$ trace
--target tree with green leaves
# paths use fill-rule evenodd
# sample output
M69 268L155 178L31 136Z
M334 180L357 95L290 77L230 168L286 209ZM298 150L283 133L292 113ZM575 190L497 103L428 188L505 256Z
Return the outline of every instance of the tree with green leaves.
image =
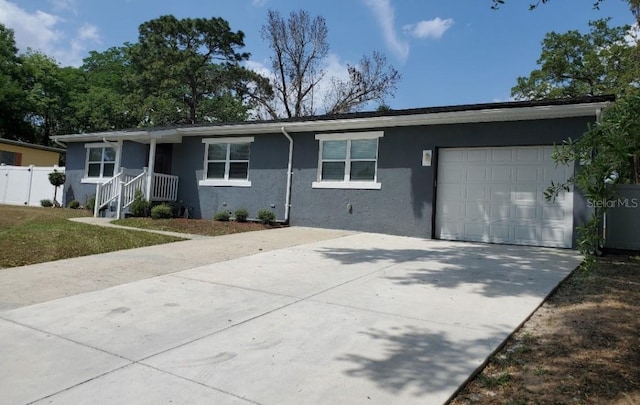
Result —
M63 186L66 180L66 176L65 173L57 171L55 168L54 171L48 174L48 178L52 186L54 186L54 196L53 201L54 207L59 207L60 205L57 200L57 193L58 187Z
M631 89L637 88L640 84L640 66L636 63L637 45L629 44L625 38L631 28L627 25L616 27L608 27L609 18L589 22L590 32L583 34L576 30L561 34L555 32L547 33L542 43L542 52L537 64L541 67L532 71L528 77L519 77L511 92L512 97L518 100L526 100L573 97L609 94L623 95Z
M278 11L269 10L266 23L261 30L262 37L273 51L271 58L271 68L273 75L271 83L276 98L258 100L271 118L294 117L314 115L320 104L324 104L324 113L331 114L343 113L358 110L372 100L383 104L385 98L392 95L401 76L394 68L388 65L385 56L377 52L370 56L364 55L358 65L347 66L347 79L328 78L329 88L324 95L324 99L320 99L320 83L325 80L326 70L322 67L329 52L328 33L325 20L322 16L311 17L305 10L293 11L286 20Z
M101 52L92 51L79 69L82 75L81 84L82 91L76 91L72 98L72 106L77 124L78 132L92 132L123 128L136 127L141 120L138 109L142 102L136 96L137 92L133 91L134 79L134 71L131 60L131 44L126 44L120 47L113 47Z
M640 20L640 0L623 0L628 3L631 11L636 17L636 18ZM542 4L550 3L550 0L538 0L533 2L529 3L529 9L533 10ZM492 9L497 10L501 6L506 3L506 0L492 0ZM593 0L592 4L594 8L598 9L600 5L605 1L603 0Z
M16 46L13 31L0 24L0 133L0 137L26 141L33 141L34 134L32 128L23 119L27 109L26 100L26 94L24 90L23 60L18 54L18 50Z
M50 137L57 133L62 113L62 107L66 101L64 94L67 89L61 77L61 69L54 59L42 53L29 50L23 57L23 68L26 81L26 100L29 110L24 118L37 130L37 143L48 145Z
M556 147L553 157L558 164L573 165L579 161L581 165L566 183L552 184L545 193L546 200L554 200L561 191L568 190L575 185L589 201L596 202L594 211L586 223L578 229L578 249L585 257L585 267L588 268L594 264L598 253L603 243L600 227L609 202L616 198L616 185L621 184L640 184L640 92L636 91L615 103L612 107L604 111L600 119L581 137L576 140L568 139L563 144Z
M139 42L130 49L137 79L136 87L143 102L142 125L159 125L237 120L246 119L249 106L243 103L244 95L237 92L262 86L259 76L240 67L240 62L249 59L249 54L240 50L244 47L244 33L240 31L233 32L227 21L221 18L178 19L173 16L163 16L142 24L139 28Z

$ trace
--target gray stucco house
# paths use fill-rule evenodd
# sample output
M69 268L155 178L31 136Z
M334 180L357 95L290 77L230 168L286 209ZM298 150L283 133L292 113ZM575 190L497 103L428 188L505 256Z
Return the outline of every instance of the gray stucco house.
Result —
M554 203L545 202L542 194L551 181L564 181L573 174L574 167L556 166L551 157L554 143L581 136L596 119L600 111L613 101L613 97L602 96L577 99L540 102L513 102L360 113L281 120L127 130L56 136L55 141L67 144L65 199L83 202L97 194L97 209L117 203L117 215L122 215L137 188L153 201L174 201L194 217L211 218L217 211L247 208L253 217L259 209L272 209L278 219L294 225L376 232L417 237L573 248L576 227L583 223L588 211L586 201L576 192L567 192Z

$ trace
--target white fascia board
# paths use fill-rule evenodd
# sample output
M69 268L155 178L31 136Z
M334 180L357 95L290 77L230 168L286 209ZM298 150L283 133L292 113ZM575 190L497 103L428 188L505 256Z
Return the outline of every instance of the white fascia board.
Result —
M167 141L175 143L181 142L181 137L175 129L169 129L171 130L143 131L116 131L93 133L65 135L53 136L52 139L62 142L68 143L71 142L82 142L101 141L105 139L112 141L125 140L129 140L144 143L149 143L152 138L154 138L160 141Z
M133 132L117 131L110 132L91 133L83 134L77 134L53 136L52 139L63 142L74 142L101 141L105 139L113 141L130 139L135 140L143 138L149 138L150 135L148 131L137 131Z
M335 131L395 127L425 125L434 125L491 122L532 120L596 116L596 111L612 104L609 102L579 104L495 109L435 113L363 118L356 118L294 122L286 122L246 123L193 128L187 128L177 129L178 132L187 136L225 135L229 136L252 135L271 133L280 133L282 126L289 132L302 132Z
M182 136L236 136L280 133L283 127L290 133L301 132L336 131L412 126L514 121L563 118L595 116L597 111L611 105L612 101L591 103L510 108L441 112L437 113L415 114L361 118L348 118L329 120L319 120L279 122L247 122L238 124L203 126L188 128L180 128L150 132L146 131L124 132L120 131L85 134L55 136L51 139L63 142L72 142L89 141L106 138L111 140L126 139L142 142L148 141L151 136L179 142Z

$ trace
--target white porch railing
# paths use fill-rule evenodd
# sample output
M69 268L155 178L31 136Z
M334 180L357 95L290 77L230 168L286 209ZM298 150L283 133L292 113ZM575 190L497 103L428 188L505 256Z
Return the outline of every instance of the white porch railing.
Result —
M147 174L145 170L144 172L132 179L127 182L123 185L122 194L122 209L126 208L131 205L135 197L136 192L139 190L144 194L145 186L147 179Z
M96 193L94 209L94 217L98 217L99 211L106 206L119 197L120 193L120 181L124 175L124 173L120 172L110 179L103 183L97 183L96 188Z
M155 173L154 172L153 177L151 196L151 201L177 201L178 183L179 178L177 176Z
M163 174L153 173L151 180L151 196L147 195L147 189L146 185L149 180L149 176L145 168L144 172L136 176L127 175L121 172L116 175L102 184L98 183L96 187L96 201L94 209L94 217L98 217L100 210L117 200L117 212L116 216L120 218L124 209L131 205L135 197L136 191L142 191L146 200L165 202L176 201L177 197L179 178L175 176Z

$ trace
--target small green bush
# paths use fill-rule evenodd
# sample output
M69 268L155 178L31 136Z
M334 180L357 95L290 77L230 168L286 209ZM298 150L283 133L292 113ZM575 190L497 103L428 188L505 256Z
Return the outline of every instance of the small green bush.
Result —
M138 189L134 195L134 199L130 206L130 211L133 217L143 217L147 216L150 204L149 202L145 200L142 191Z
M68 208L73 209L78 209L80 206L80 202L76 200L71 200L67 205Z
M43 199L40 201L40 205L43 207L52 207L54 205L52 201L49 199Z
M243 208L241 208L234 211L235 220L238 222L246 222L249 214L247 210Z
M269 210L263 209L262 209L258 211L258 219L264 224L270 224L274 223L276 218L274 212Z
M173 216L173 209L170 205L166 204L161 204L154 206L151 210L151 218L154 219L161 219L172 218Z
M86 201L85 206L86 209L92 212L94 211L95 203L95 196L92 196Z
M219 221L223 221L225 222L230 220L230 215L228 211L224 211L224 210L216 213L214 217L214 220Z

